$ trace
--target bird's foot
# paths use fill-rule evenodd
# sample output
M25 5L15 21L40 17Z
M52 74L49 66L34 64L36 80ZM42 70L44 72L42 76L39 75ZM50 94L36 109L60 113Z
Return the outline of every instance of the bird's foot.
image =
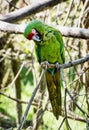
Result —
M46 70L49 66L49 62L48 61L44 61L45 62Z
M41 66L46 69L49 67L49 62L47 61L45 61L41 63Z
M59 64L60 63L56 62L55 67L58 71L59 68Z

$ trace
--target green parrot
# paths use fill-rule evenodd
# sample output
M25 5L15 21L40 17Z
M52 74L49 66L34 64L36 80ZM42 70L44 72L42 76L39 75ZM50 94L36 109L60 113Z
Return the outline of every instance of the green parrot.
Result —
M57 30L53 28L52 27L45 24L40 21L36 20L33 20L27 25L24 32L24 36L28 39L30 40L34 40L34 41L36 45L36 53L38 60L39 63L46 61L51 64L51 63L54 64L58 63L60 64L64 63L65 60L64 49L63 41L61 33ZM48 68L45 74L46 75L46 79L48 91L49 93L49 97L51 104L54 116L58 119L60 114L61 114L61 92L60 75L60 70L56 68Z

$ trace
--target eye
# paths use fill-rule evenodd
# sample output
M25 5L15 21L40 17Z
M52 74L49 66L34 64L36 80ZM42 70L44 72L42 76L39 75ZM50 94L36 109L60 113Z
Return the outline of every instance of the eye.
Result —
M31 32L36 33L36 30L34 29L31 30L33 31Z

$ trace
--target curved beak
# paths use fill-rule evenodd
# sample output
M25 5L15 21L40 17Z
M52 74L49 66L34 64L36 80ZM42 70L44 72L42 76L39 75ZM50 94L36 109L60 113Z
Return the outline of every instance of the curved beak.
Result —
M40 37L36 34L32 36L32 40L40 42L38 41L40 41Z

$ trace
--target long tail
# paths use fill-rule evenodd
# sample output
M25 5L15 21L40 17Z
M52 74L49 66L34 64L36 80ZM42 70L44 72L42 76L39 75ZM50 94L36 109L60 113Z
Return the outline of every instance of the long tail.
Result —
M47 85L49 93L49 97L52 107L52 108L54 115L58 121L58 118L61 113L61 94L60 79L60 71L59 70L55 72L54 76L52 76L47 70L46 75L46 77Z

